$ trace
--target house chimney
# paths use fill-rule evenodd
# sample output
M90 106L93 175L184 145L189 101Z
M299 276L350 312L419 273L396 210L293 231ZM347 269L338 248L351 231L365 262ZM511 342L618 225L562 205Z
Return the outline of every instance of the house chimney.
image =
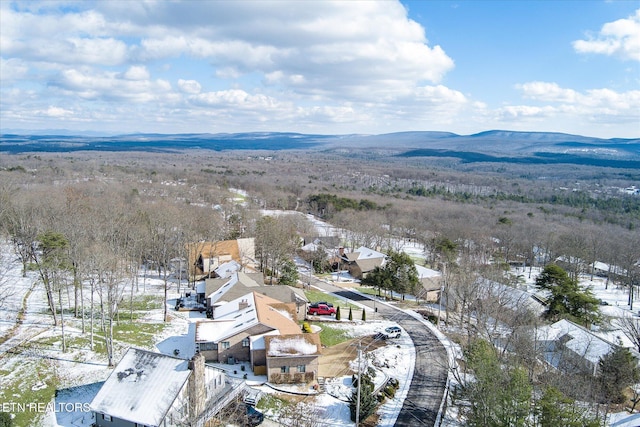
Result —
M241 310L247 308L249 305L247 301L247 300L242 299L239 303L238 311L239 310Z
M205 367L205 357L200 353L196 353L188 363L188 368L192 371L190 376L189 376L187 388L189 408L189 418L193 420L197 418L201 414L205 407L206 400Z

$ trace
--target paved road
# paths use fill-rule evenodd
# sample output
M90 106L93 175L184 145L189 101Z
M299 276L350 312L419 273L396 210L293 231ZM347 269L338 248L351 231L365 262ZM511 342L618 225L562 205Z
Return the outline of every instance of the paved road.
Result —
M377 314L387 319L393 320L403 327L412 339L416 350L416 359L414 372L409 391L398 417L395 426L405 426L409 427L424 426L435 426L436 421L444 393L447 375L447 356L446 349L427 327L419 321L402 311L384 304L376 303ZM374 302L370 299L352 291L346 290L319 280L312 280L312 285L341 297L353 300L374 309Z

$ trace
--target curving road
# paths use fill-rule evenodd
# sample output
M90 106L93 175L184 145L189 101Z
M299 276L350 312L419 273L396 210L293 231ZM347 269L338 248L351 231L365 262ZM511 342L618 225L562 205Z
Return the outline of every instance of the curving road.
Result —
M405 426L409 427L424 426L435 426L445 389L447 374L447 356L446 349L424 324L399 309L383 304L376 304L377 314L386 319L395 321L405 329L414 342L416 353L415 369L409 391L398 417L395 426ZM313 280L313 285L321 289L335 294L341 297L356 301L373 309L374 301L358 293L352 292L319 280Z

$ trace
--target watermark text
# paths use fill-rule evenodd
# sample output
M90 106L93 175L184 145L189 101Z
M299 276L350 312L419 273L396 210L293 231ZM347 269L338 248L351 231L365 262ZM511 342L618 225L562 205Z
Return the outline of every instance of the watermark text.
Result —
M50 402L46 403L40 402L0 402L0 412L12 413L25 412L43 413L52 412L60 413L69 412L91 412L90 405L89 403L71 402Z

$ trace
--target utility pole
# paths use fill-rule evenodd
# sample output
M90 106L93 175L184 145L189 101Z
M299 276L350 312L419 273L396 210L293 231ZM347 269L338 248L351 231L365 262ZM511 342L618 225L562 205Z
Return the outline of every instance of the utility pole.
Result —
M356 427L359 427L360 410L361 390L361 383L362 385L361 376L361 357L362 355L361 344L359 341L358 346L358 383L357 392L356 415L356 421L355 423Z
M445 286L446 282L446 263L443 263L442 283L440 289L439 302L439 306L437 324L438 329L440 329L441 314L442 306L442 299L444 295Z

